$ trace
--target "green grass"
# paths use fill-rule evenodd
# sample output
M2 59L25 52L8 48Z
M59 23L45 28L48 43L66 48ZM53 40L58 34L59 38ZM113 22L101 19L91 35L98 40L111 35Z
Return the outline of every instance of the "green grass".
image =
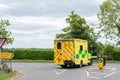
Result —
M14 71L10 72L11 73L6 73L0 70L0 80L5 80L10 78L16 74L18 72Z
M106 61L109 63L120 63L120 61L110 60Z
M12 62L37 62L48 63L46 62L51 63L54 61L52 60L12 60Z
M110 60L105 61L108 63L120 63L120 61ZM97 63L99 61L97 60L93 60L93 62Z
M12 62L35 62L48 63L53 63L53 60L12 60ZM120 61L111 60L107 60L107 63L120 63ZM97 63L99 61L97 60L93 60L94 63Z

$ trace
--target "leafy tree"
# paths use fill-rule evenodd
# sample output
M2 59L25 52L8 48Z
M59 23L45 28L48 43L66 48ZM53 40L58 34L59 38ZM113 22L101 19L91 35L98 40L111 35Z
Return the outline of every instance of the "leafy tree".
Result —
M120 36L120 0L106 0L106 2L105 0L101 6L100 4L100 12L98 14L98 18L100 22L100 25L101 31L105 33L106 38L112 39L115 37L112 37L116 35L118 37L118 41L117 39L118 43L120 43L120 38L119 40Z
M0 20L0 37L2 37L7 38L6 43L7 44L12 44L13 40L14 40L12 36L11 38L11 31L7 30L6 27L8 27L10 24L9 20Z
M112 59L114 50L113 46L112 46L108 44L106 44L104 48L105 55L106 55L108 59Z
M89 24L88 26L85 19L74 13L74 12L73 10L67 19L66 17L66 21L69 25L66 27L62 29L63 33L58 34L57 33L56 38L63 39L83 39L88 41L89 47L90 50L94 50L95 48L95 46L96 42L95 42L97 38L97 37L94 32L92 28L90 28Z

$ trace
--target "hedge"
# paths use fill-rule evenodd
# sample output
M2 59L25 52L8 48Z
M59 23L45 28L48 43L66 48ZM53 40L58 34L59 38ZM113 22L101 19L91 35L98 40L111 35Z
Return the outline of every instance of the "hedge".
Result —
M12 58L16 60L19 59L19 60L22 59L35 60L53 60L54 56L53 58L54 53L53 55L53 50L33 50L25 49L27 50L22 49L18 50L3 50L6 51L14 53L14 58Z
M13 59L18 60L22 59L35 60L53 60L54 58L54 54L53 50L50 49L49 51L48 49L46 50L47 49L41 50L27 49L5 49L1 51L5 51L14 53L14 55L15 55ZM119 60L120 62L120 48L118 49L114 49L113 52L112 59L115 60Z
M120 50L114 50L113 55L113 60L119 60L120 62Z

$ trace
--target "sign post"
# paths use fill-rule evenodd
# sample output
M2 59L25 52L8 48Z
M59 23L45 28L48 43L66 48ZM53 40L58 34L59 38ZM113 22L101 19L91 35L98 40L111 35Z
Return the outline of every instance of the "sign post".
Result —
M12 69L11 60L9 59L12 59L14 56L14 54L9 52L1 52L1 49L4 44L5 44L6 38L0 38L0 60L1 64L0 62L0 68L4 70L4 71L8 73L8 72L12 71ZM10 68L7 64L7 63L6 59L9 60L10 64ZM4 60L4 61L3 62L3 60Z
M0 37L0 51L1 53L1 49L4 44L6 40L6 38L1 38L1 34ZM0 59L0 69L2 64L2 59Z

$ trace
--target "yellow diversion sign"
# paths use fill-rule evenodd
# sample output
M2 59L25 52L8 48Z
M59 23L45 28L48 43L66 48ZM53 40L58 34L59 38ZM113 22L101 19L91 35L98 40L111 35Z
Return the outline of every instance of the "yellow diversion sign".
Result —
M12 59L14 56L14 54L9 52L0 52L0 58L5 59Z

